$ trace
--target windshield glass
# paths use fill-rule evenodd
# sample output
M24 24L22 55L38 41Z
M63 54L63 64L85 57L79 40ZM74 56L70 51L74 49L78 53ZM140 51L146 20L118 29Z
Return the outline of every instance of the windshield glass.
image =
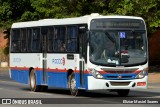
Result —
M146 40L146 32L144 31L123 31L109 30L111 31L106 30L108 31L91 31L90 34L90 60L91 62L99 65L116 66L116 65L121 66L125 66L136 65L140 64L145 63L147 58Z

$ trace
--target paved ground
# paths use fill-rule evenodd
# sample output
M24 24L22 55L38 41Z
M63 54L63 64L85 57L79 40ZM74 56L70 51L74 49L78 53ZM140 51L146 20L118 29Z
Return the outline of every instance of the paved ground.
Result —
M141 98L149 98L155 100L160 98L160 73L149 73L149 88L146 90L132 90L129 95L128 97L118 97L116 93L104 92L89 92L83 95L76 97L71 96L69 90L50 89L46 92L40 92L34 93L36 92L31 92L28 85L21 84L13 81L9 79L8 70L6 69L2 69L4 70L0 70L0 98L61 98L61 100L63 102L62 100L73 99L79 99L77 100L78 102L80 98L84 100L86 101L84 102L91 102L94 104L86 104L88 105L80 104L69 104L55 105L45 105L45 107L53 106L64 107L75 107L73 106L80 107L118 107L116 106L123 107L150 107L150 106L154 107L158 107L159 105L155 104L151 105L152 104L135 104L120 104L121 100L125 100L127 99L131 100ZM16 107L17 105L10 105L6 105L6 107ZM0 105L0 107L3 106L5 105ZM103 105L102 103L107 103ZM114 104L114 105L111 104L115 103ZM21 106L22 105L18 105L19 106ZM40 107L42 106L37 106Z
M153 72L153 70L151 74L150 72L148 78L148 84L149 82L148 87L150 89L158 89L157 91L157 93L159 89L160 90L160 72ZM3 80L9 80L8 69L9 68L0 68L0 79Z

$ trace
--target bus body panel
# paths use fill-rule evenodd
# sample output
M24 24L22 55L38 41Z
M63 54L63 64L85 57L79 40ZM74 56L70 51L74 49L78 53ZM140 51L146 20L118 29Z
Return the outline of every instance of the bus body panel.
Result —
M62 72L57 71L53 72L49 72L47 73L48 75L48 84L47 84L50 88L50 86L54 87L67 88L68 87L67 82L67 72Z
M53 53L55 54L47 54L47 71L46 69L48 76L48 86L54 86L58 87L67 88L68 86L68 70L73 70L71 71L75 72L76 76L75 75L77 83L77 88L79 85L79 76L77 76L77 75L79 72L79 56L78 54L74 54L70 53L69 55L70 55L74 58L68 59L67 58L67 54L57 54ZM73 65L74 62L74 67Z
M37 75L40 76L42 75L37 71L41 70L38 68L41 68L40 54L38 53L26 54L20 53L16 54L18 53L11 53L10 56L10 64L11 78L19 82L27 84L29 83L29 71L30 67L32 67L36 69L35 72L36 70L36 77ZM40 81L37 80L37 84L40 84ZM33 59L34 57L34 61Z
M36 69L41 68L42 68L42 54L38 53L24 53L26 54L22 53L11 53L10 56L10 67L12 68L16 68L16 67L20 68L24 68L24 69L29 67L38 68Z
M45 69L47 80L47 85L43 80L43 76L42 61L42 54L37 53L25 54L19 54L18 56L14 53L9 56L11 56L10 60L11 59L11 79L21 83L29 84L29 70L31 67L34 68L35 73L37 78L36 79L37 85L42 85L44 84L49 86L64 88L68 88L68 75L67 71L70 69L74 71L72 72L75 72L76 81L77 85L76 84L77 88L81 87L80 83L79 72L79 65L78 67L79 61L79 56L78 54L74 54L74 59L70 60L67 60L67 54L59 54L61 55L53 54L47 54L47 68ZM73 62L75 66L72 66ZM34 59L34 60L31 59L35 58ZM38 63L40 64L37 64Z
M83 57L81 57L80 52L61 52L41 52L41 51L38 53L34 52L22 53L11 52L10 55L10 78L18 82L28 84L30 83L29 77L30 69L34 69L36 77L36 85L45 85L49 87L69 88L68 87L68 78L69 74L68 74L70 70L74 72L76 81L76 88L79 89L91 90L108 89L130 89L147 88L147 83L148 75L141 79L135 79L135 78L137 74L129 74L125 73L122 75L132 75L134 78L126 80L116 79L118 80L112 79L98 79L94 77L93 76L88 70L93 68L100 72L102 71L102 66L91 63L89 59L89 46L88 44L87 53L87 61L85 61ZM41 30L42 27L65 26L73 26L71 25L77 26L80 24L87 24L88 28L86 28L85 34L88 34L87 30L90 30L90 24L93 18L94 19L120 18L127 19L138 19L144 21L143 19L139 17L125 16L100 16L102 15L95 16L90 15L88 16L81 17L75 18L55 19L41 20L37 21L23 22L15 23L12 25L12 29L21 29L25 28L28 29L32 28L37 27ZM148 68L148 60L147 63L142 65L133 66L130 68L138 68L138 70L143 70ZM117 86L113 86L110 82L116 82L114 83L123 82L128 82L128 85ZM138 81L139 82L146 82L146 86L137 86ZM111 67L103 66L103 68L110 68L114 71L117 67ZM113 73L111 74L103 74L102 76L110 75L115 76L119 74ZM80 63L83 59L84 64L83 67L80 67ZM77 32L77 42L81 38ZM123 67L124 71L130 67ZM77 31L82 28L77 27ZM44 67L44 59L45 61L46 67ZM11 41L10 43L12 42L12 35L11 37ZM11 43L9 47L12 48ZM46 54L46 57L44 57L44 53ZM108 83L109 87L105 85ZM45 36L41 34L40 34L40 36ZM133 88L133 86L135 82L135 86ZM145 27L144 31L145 29L146 31L146 25ZM148 47L148 42L147 44L147 49ZM69 41L64 41L67 42ZM47 46L46 49L48 48Z
M29 73L29 72L25 70L11 70L11 75L12 73L11 79L15 80L16 81L21 83L28 84L29 79L28 81Z

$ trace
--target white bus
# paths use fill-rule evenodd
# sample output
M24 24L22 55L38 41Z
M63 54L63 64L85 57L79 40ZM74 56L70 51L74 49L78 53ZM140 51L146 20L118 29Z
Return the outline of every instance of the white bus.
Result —
M59 88L70 89L72 95L75 96L79 93L80 89L88 91L93 90L107 90L117 92L121 96L128 96L130 89L147 89L148 69L148 54L147 31L146 26L144 21L141 17L125 16L104 16L97 14L92 14L80 17L59 19L47 19L35 21L22 22L14 23L11 28L10 45L10 78L16 81L21 83L30 84L31 91L41 91L50 87L55 87Z

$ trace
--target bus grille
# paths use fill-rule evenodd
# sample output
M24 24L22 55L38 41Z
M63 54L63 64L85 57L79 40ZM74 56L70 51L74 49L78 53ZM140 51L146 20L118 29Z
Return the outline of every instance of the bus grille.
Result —
M121 78L118 77L120 76L106 76L107 79L132 79L134 77L132 76L121 76Z
M123 73L127 74L130 74L136 72L134 71L105 71L106 73L111 74L125 74Z
M129 82L111 82L109 83L113 86L127 86L131 83Z

